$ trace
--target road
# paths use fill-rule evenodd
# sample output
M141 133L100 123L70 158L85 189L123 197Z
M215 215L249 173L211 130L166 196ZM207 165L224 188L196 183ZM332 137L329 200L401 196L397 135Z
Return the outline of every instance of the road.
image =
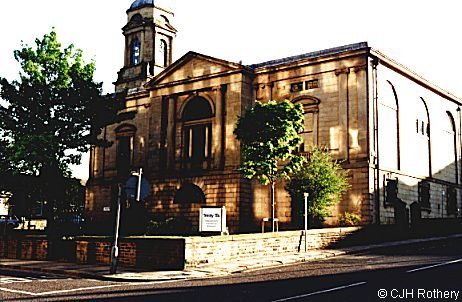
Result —
M6 301L190 301L279 301L462 301L462 238L428 243L382 249L358 255L350 255L310 262L236 274L226 277L197 280L130 283L101 281L84 279L72 279L19 273L15 274L0 271L0 298Z

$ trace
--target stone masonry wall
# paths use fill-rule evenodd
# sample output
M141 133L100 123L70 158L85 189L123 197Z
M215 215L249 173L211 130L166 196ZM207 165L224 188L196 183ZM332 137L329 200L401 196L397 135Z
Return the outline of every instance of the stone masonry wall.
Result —
M156 270L181 270L188 267L194 267L202 264L233 260L237 257L258 257L301 252L304 246L304 237L302 231L285 231L276 233L261 233L221 236L202 237L198 236L184 237L129 237L121 239L119 247L119 262L122 266ZM50 249L53 243L42 237L27 236L15 238L0 238L0 258L6 258L36 260L50 260ZM73 259L80 264L92 264L109 265L112 242L110 237L78 237L75 242L75 255L66 258ZM325 247L361 229L357 227L348 228L317 229L308 231L308 249L317 249Z
M304 237L302 231L283 231L285 232L271 233L244 234L228 236L194 237L185 238L186 242L186 249L185 261L186 267L193 267L201 264L232 260L238 257L259 257L275 255L287 253L294 253L302 251L304 247ZM332 243L342 239L342 238L361 229L357 227L350 227L348 228L314 229L308 231L308 249L317 249L325 247Z

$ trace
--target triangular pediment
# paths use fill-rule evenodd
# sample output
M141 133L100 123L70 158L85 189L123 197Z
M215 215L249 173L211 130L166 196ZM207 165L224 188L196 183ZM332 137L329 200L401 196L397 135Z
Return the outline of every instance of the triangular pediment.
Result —
M189 82L202 79L226 74L242 70L247 67L240 64L219 59L193 52L189 52L168 67L148 83L147 86L152 88L158 86L169 84L181 83L187 81Z

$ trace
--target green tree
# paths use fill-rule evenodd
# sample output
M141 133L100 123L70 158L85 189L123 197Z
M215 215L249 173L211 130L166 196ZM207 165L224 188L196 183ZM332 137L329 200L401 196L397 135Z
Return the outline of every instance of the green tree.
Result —
M65 199L65 185L70 173L69 164L80 164L81 152L87 152L91 145L106 145L110 143L99 138L102 128L106 125L126 119L132 116L117 114L124 107L123 96L119 95L111 97L102 95L102 84L93 80L95 65L93 61L89 63L84 63L82 51L71 45L63 48L58 41L56 32L53 30L40 39L36 39L34 48L24 43L19 50L14 51L14 56L21 68L18 80L10 81L0 77L0 96L6 104L0 106L0 131L3 135L2 147L8 163L6 166L13 169L2 169L3 177L25 174L38 177L40 188L51 209L59 202Z
M348 183L347 172L343 170L339 163L333 159L331 153L325 149L318 147L314 147L311 151L308 161L302 168L294 173L287 184L286 189L290 194L294 202L294 206L299 214L303 216L304 198L304 192L308 193L308 214L316 221L321 222L330 215L329 208L334 204L340 200L341 196L350 186Z
M272 228L274 232L275 207L274 206L274 191L275 183L278 178L288 178L290 174L299 169L303 163L305 158L294 153L302 140L298 134L303 128L303 110L301 105L294 105L290 102L286 100L279 103L272 101L264 104L257 101L254 107L247 110L243 116L239 117L234 133L237 138L241 143L242 149L242 163L240 169L244 176L250 179L256 176L263 185L271 184L272 224Z

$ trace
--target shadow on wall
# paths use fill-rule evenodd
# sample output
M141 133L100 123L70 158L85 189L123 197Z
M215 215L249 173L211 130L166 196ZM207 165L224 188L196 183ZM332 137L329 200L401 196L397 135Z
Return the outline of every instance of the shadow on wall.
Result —
M455 183L456 177L456 163L453 162L429 177L414 177L395 171L394 172L383 170L380 175L380 186L379 191L381 224L390 225L401 225L405 228L416 227L420 224L427 224L431 220L450 220L462 218L461 210L462 206L461 190L460 185ZM352 188L343 195L342 200L332 208L332 216L327 218L325 223L314 221L310 216L309 221L310 228L315 228L334 225L346 226L374 224L372 221L365 221L365 215L373 215L377 212L373 192L366 194ZM303 208L303 203L292 200L292 229L300 229L304 227ZM365 207L364 203L372 205L370 214L361 212ZM443 179L452 179L452 182Z
M384 171L381 175L380 201L381 223L391 224L406 225L413 227L426 223L426 220L448 220L461 218L461 193L460 184L455 182L459 175L456 171L456 162L453 162L432 175L432 177L418 178L412 177L394 172L388 172Z
M204 193L200 187L190 182L186 182L177 190L176 186L169 185L167 189L158 191L153 196L153 200L158 200L152 208L148 210L150 218L145 228L146 235L190 235L198 233L197 228L193 222L196 211L198 216L198 208L202 205L206 203L206 198Z
M406 226L393 224L394 225L372 225L366 226L355 232L328 246L327 248L337 248L373 244L410 239L411 238L423 238L445 236L453 234L458 234L462 233L462 224L460 219L427 219L422 221L419 225L412 228Z

